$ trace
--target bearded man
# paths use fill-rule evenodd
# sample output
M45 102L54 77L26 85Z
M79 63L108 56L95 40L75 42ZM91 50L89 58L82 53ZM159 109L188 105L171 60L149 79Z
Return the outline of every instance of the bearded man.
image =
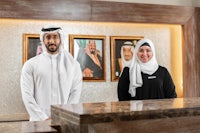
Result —
M81 69L79 64L72 56L69 52L63 49L64 43L64 35L60 27L50 26L51 27L42 28L40 35L40 38L42 45L43 52L40 54L30 59L23 65L20 82L21 86L22 98L30 117L29 120L32 121L38 121L51 119L50 106L54 104L69 104L78 103L80 98L82 85L82 74Z

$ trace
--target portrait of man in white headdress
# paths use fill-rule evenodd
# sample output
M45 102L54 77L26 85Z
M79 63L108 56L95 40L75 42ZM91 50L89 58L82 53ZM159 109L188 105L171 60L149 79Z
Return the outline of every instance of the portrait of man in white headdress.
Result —
M121 72L122 72L124 67L130 67L131 63L134 50L134 41L128 40L125 41L125 40L121 41L120 40L120 45L118 40L117 44L118 42L118 45L119 43L118 48L116 48L116 71L115 76L119 77Z

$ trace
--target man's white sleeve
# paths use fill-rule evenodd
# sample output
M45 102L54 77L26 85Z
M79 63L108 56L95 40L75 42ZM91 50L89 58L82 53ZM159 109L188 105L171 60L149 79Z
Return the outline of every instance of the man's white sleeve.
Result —
M82 89L82 74L80 66L77 62L76 65L74 74L74 78L72 82L73 82L72 85L72 87L70 91L69 100L68 98L68 103L71 104L79 103L80 98Z
M34 84L33 71L33 67L27 62L26 62L23 67L22 70L20 82L21 87L22 97L23 101L28 112L30 117L30 121L38 121L47 119L48 117L41 109L39 105L37 103L34 97Z

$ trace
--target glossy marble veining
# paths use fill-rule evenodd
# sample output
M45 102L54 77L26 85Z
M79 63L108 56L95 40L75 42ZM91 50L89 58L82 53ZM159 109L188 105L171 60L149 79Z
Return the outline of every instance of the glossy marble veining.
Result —
M132 133L134 130L134 133L187 133L193 133L200 132L200 97L194 97L192 98L183 98L155 100L144 100L130 101L112 102L90 103L73 104L63 105L52 105L52 120L32 122L28 121L14 122L0 122L0 133L29 132L47 132L88 133Z
M47 121L38 121L32 122L28 121L8 122L0 122L0 133L26 133L24 132L29 133L40 133L44 132L46 133L55 132L53 133L57 132L57 130L51 127L51 121L49 120Z
M198 97L194 97L196 98L180 98L172 99L152 100L147 100L127 101L115 102L111 102L91 103L83 103L77 104L59 105L55 105L51 106L54 108L58 108L65 111L73 113L79 115L96 114L115 113L125 112L140 111L150 111L155 110L153 111L160 110L174 110L179 109L196 108L200 107L200 98Z
M61 126L63 131L67 131L71 133L79 133L77 132L86 133L97 133L101 132L110 133L121 133L122 131L126 131L126 133L131 133L132 129L139 133L144 132L151 130L150 133L163 132L163 129L166 133L170 132L183 133L190 133L191 130L198 132L200 131L199 125L200 123L200 97L195 97L193 98L183 98L155 100L144 100L130 101L112 102L90 103L75 104L63 105L53 105L51 109L52 113L52 121ZM111 131L111 129L115 129Z

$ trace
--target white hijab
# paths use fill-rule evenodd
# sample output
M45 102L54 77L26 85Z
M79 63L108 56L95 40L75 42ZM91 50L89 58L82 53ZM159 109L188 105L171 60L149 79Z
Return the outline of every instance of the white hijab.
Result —
M133 59L133 61L130 68L129 72L130 82L129 88L129 92L133 98L136 94L136 89L137 87L141 87L143 84L143 82L141 72L151 75L157 70L159 66L158 65L156 58L155 48L153 42L150 40L146 38L144 38L137 42L134 52ZM137 55L139 49L144 43L148 43L151 48L153 53L153 57L146 63L142 63L139 59Z

